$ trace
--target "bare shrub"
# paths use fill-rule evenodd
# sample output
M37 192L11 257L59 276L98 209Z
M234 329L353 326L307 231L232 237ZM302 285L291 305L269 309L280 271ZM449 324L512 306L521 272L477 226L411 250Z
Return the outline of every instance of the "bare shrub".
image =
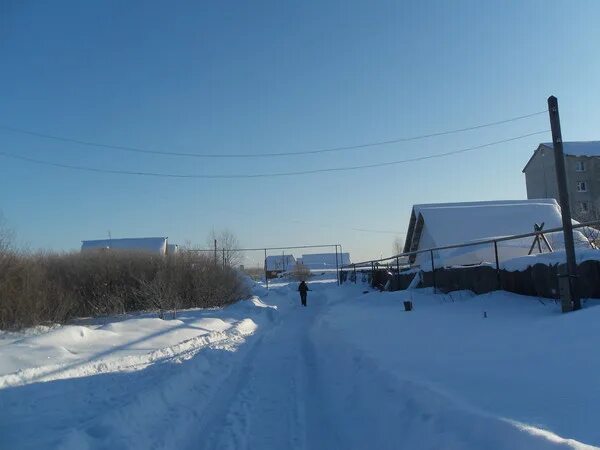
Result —
M400 237L396 237L393 242L393 253L396 255L403 253L404 249L404 245Z
M246 267L245 269L244 267L244 272L250 277L255 280L259 280L264 279L265 275L265 271L264 267Z
M187 252L167 257L142 253L116 251L116 252L49 254L6 253L0 262L0 329L13 329L45 323L63 323L75 317L100 316L146 310L156 310L162 316L169 310L175 314L179 308L224 306L247 296L245 284L237 272L228 267L217 265L208 257Z
M582 227L577 229L577 231L581 232L586 239L593 248L600 248L600 232L597 228L591 227ZM580 242L576 240L576 245L582 246Z
M213 247L215 240L217 244L217 263L231 267L237 266L243 262L243 256L239 250L240 246L239 242L234 233L226 229L218 232L213 230L209 236L208 241L209 248Z
M309 268L303 264L297 264L291 272L292 278L299 281L306 281L310 278L311 274L311 272Z

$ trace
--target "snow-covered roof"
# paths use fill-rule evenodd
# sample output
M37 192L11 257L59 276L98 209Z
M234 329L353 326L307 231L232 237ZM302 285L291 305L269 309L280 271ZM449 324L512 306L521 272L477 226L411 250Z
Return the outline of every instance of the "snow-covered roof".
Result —
M269 255L266 259L266 265L268 271L280 271L290 270L296 265L296 261L293 255Z
M547 205L542 208L550 207L549 211L559 211L557 202L553 199L537 199L535 200L503 200L470 202L448 203L418 204L413 206L404 248L404 252L414 251L420 248L424 248L420 245L419 219L423 220L427 215L427 225L436 235L436 246L441 246L476 240L492 236L517 234L509 231L498 234L493 234L493 230L508 230L516 228L505 225L512 215L531 211L529 205ZM520 233L532 231L535 220L528 227L527 231L520 231ZM503 218L499 223L496 218L499 215ZM513 219L512 223L518 223L520 219ZM544 221L538 219L537 223Z
M302 254L302 264L312 269L331 268L336 268L336 253L319 253L317 254ZM344 265L351 264L349 253L337 253L337 262L338 266Z
M533 199L529 200L516 200L414 205L405 244L405 252L483 240L500 237L534 232L534 224L543 224L545 229L562 227L560 209L555 199ZM437 252L434 256L445 260L441 264L474 264L486 260L494 260L493 247L489 244ZM500 258L514 257L526 254L534 238L527 238L521 241L508 241L498 245L502 248ZM420 255L411 257L411 261L429 260L430 255ZM559 247L563 245L561 239L553 239Z
M563 142L563 152L565 155L578 156L600 156L600 141L581 141L579 142ZM539 144L553 150L553 143L552 142L548 143Z
M600 157L600 141L581 141L577 142L563 142L563 154L567 156L574 156L579 157L583 156L592 157ZM553 151L553 142L548 143L541 143L534 152L524 167L522 171L524 174L531 161L534 159L541 149L545 148L548 150Z
M167 237L147 237L143 238L128 238L114 239L92 240L86 240L82 241L81 251L85 251L97 249L113 249L137 251L143 251L152 253L165 254L167 245Z

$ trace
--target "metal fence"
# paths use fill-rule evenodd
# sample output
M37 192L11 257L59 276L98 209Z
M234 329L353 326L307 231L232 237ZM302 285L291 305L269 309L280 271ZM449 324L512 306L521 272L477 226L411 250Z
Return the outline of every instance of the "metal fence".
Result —
M400 273L402 269L408 269L416 267L408 261L411 256L415 256L421 254L429 254L431 264L430 268L420 268L426 272L431 271L433 282L433 288L436 289L435 270L443 267L436 267L434 254L441 251L478 246L490 245L493 251L498 282L500 285L500 263L498 247L498 243L532 237L536 237L543 240L545 235L553 233L563 232L563 227L544 230L537 230L533 232L508 236L487 239L425 249L400 253L389 257L364 261L341 266L341 271L353 271L353 281L356 283L357 271L363 271L367 270L373 272L377 269L383 266L392 271L396 271ZM573 225L573 229L596 227L600 226L600 220L597 220ZM597 230L596 238L600 237L600 231Z
M213 248L195 249L189 249L190 252L200 252L205 253L213 257L216 264L221 264L224 266L242 266L246 272L251 272L262 271L267 289L269 288L269 268L267 262L269 256L281 256L282 263L285 264L286 258L294 250L325 249L332 250L335 255L335 270L338 286L340 283L340 268L343 262L342 257L343 252L341 244L304 245L296 246L268 247L246 248L226 248L220 247L217 240ZM294 268L283 266L282 271ZM332 265L330 270L334 270Z

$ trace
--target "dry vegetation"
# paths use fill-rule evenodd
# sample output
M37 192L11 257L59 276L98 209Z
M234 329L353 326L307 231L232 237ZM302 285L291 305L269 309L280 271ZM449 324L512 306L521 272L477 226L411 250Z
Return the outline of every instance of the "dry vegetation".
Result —
M311 272L309 268L302 264L297 264L294 268L291 273L292 278L298 281L306 281L310 278L311 274Z
M0 329L14 329L46 323L63 323L72 318L124 313L146 310L158 310L161 316L167 311L195 307L215 307L229 304L247 296L248 292L245 284L236 271L227 266L215 265L214 260L203 255L184 253L169 257L154 256L142 253L111 252L56 254L33 254L19 253L6 248L0 250Z

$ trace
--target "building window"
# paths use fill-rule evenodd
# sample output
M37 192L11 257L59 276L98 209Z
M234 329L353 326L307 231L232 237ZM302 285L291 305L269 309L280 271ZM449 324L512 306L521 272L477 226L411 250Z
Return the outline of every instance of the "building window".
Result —
M583 161L577 161L576 163L575 170L578 172L585 172L586 168L585 167L585 162Z
M588 202L579 202L578 204L580 213L584 214L588 213L589 209L589 207Z
M585 181L578 181L577 184L577 191L580 192L587 192L587 186Z

